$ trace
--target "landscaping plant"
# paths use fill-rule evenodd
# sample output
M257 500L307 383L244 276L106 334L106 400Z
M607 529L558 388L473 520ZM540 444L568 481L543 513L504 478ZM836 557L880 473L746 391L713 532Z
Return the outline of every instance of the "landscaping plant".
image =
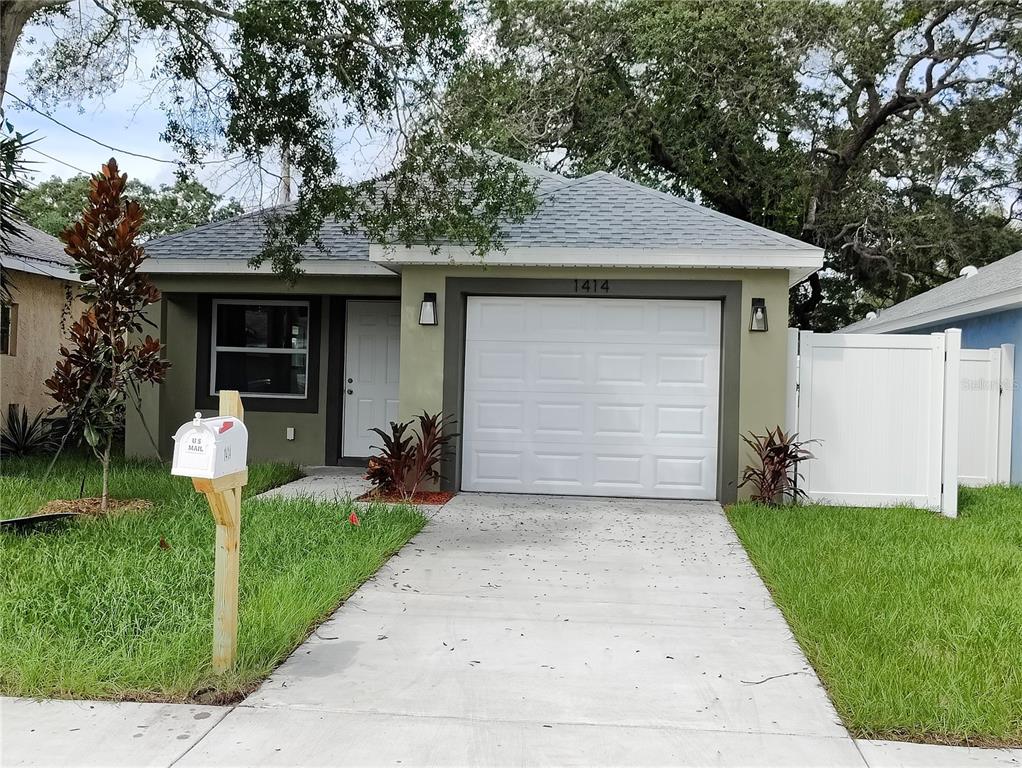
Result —
M406 499L411 499L425 482L439 482L440 476L438 468L446 445L457 435L451 429L455 421L453 417L445 416L441 413L429 414L425 411L415 419L402 423L390 422L390 434L378 428L371 430L381 437L383 446L372 446L382 453L370 458L366 477L372 484L379 495L397 494ZM414 421L419 422L410 436L406 434Z
M105 511L108 505L110 459L115 435L122 424L129 396L137 405L141 383L160 384L170 364L160 359L161 343L150 335L141 338L146 308L160 300L160 293L146 275L138 271L146 255L137 240L144 216L138 202L122 198L128 175L119 173L116 161L112 158L90 182L89 205L80 219L61 233L68 255L72 257L82 281L82 299L87 307L81 318L72 325L70 333L71 346L62 346L53 375L45 382L53 399L66 411L69 430L79 430L102 465L101 509Z
M46 412L40 411L30 419L27 409L23 406L19 407L10 403L0 433L0 455L20 457L53 452L56 447L56 437L52 423L46 420Z
M798 470L798 465L803 461L814 458L805 446L814 441L797 441L797 433L788 434L778 425L763 436L750 432L748 436L742 435L743 441L751 448L758 462L746 466L739 488L751 483L755 490L751 497L752 501L770 505L782 503L787 496L793 501L805 496L805 491L798 487L797 482L802 476Z

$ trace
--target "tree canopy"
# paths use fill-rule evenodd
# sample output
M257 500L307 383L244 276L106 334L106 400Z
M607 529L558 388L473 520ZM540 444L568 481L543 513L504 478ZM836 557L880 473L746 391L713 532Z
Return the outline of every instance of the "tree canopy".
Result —
M142 240L185 230L199 225L232 217L244 212L242 206L235 200L225 200L197 181L190 179L180 179L171 185L164 184L156 188L131 178L122 192L125 198L138 202L145 214L139 234ZM53 176L22 193L19 203L24 219L36 227L57 236L71 223L79 218L89 201L91 179L84 174L64 180Z
M447 116L465 127L470 140L523 160L538 160L570 174L604 170L702 202L726 213L825 247L827 269L793 294L793 320L802 327L830 330L952 278L964 264L985 264L1022 247L1019 218L1022 213L1022 5L1001 0L849 0L840 4L815 0L724 0L666 3L659 0L600 0L580 5L569 0L491 0L486 17L486 42L457 73L447 94Z
M164 137L177 147L188 162L208 161L211 150L258 164L270 152L283 152L300 183L297 205L272 217L263 255L279 273L291 279L300 271L298 246L315 239L324 218L332 215L361 227L375 240L385 243L455 240L483 252L499 242L501 218L519 219L535 205L531 184L514 164L494 155L470 150L462 127L445 119L437 94L467 50L468 34L464 9L457 0L112 0L75 3L65 0L5 0L0 35L0 93L6 89L11 54L28 24L48 25L53 41L34 47L27 94L17 96L37 109L60 102L80 103L119 88L139 61L135 53L145 41L157 55L150 77L169 118ZM370 136L382 147L379 172L369 179L344 178L337 164L337 144L355 135Z

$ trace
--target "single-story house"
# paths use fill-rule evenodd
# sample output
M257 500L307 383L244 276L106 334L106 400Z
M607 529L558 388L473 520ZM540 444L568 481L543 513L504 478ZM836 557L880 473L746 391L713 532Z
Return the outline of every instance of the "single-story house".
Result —
M1022 250L981 268L966 267L958 278L902 302L842 329L842 333L897 333L926 334L958 327L962 332L962 347L972 349L987 349L1007 344L1015 345L1010 479L1013 484L1022 484L1022 393L1019 389L1022 378Z
M601 172L570 179L529 165L524 168L538 183L539 210L522 223L506 226L503 249L480 257L461 247L382 247L329 222L320 234L328 252L308 247L298 284L289 287L267 269L252 270L246 263L263 245L263 218L254 213L148 242L147 268L164 295L153 313L172 366L164 386L146 394L143 412L156 446L134 416L126 429L128 453L171 455L170 435L197 410L211 413L219 388L243 392L252 459L288 459L308 465L364 463L377 441L369 429L425 411L453 414L460 434L442 468L444 488L483 491L732 500L746 457L738 435L784 423L788 289L822 266L821 249L684 200Z
M71 260L64 252L64 246L58 239L30 225L18 222L23 236L10 238L0 254L0 259L12 300L0 305L0 407L5 413L10 405L26 408L31 415L43 410L49 410L55 403L46 393L44 382L53 372L59 349L69 326L81 312L81 305L72 296L79 281Z

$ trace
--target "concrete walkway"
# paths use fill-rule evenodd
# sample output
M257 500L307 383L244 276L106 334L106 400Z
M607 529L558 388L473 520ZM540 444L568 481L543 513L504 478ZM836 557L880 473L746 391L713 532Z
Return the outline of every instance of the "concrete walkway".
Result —
M355 499L370 490L371 485L364 477L366 469L361 467L312 466L303 468L306 476L285 485L279 486L259 494L258 498L270 498L304 496L323 501L344 501L350 499Z
M717 504L462 494L438 512L428 526L330 619L252 696L235 708L0 701L0 762L4 765L173 765L177 766L404 765L842 765L859 766L1020 765L1018 753L851 740ZM89 719L69 716L87 705ZM159 726L138 735L139 723Z

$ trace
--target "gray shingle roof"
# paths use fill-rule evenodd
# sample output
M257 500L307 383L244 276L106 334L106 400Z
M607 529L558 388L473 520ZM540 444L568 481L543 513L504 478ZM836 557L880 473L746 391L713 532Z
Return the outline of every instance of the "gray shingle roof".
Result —
M64 251L64 246L58 239L47 233L23 222L17 223L23 232L23 236L8 238L0 254L0 263L6 269L44 276L61 280L78 281L77 275L73 270L73 261Z
M519 164L524 171L538 182L539 209L522 223L509 225L503 235L507 247L566 247L785 251L798 250L817 251L810 245L685 200L602 172L571 180L533 165ZM151 241L145 246L148 256L163 259L248 259L260 252L263 242L263 217L266 212L256 212ZM370 255L366 237L346 233L344 224L328 219L320 233L328 254L309 244L302 249L302 256L309 259L364 260Z
M917 316L926 316L919 325L962 316L973 302L1003 294L1009 299L1014 296L1015 303L1022 302L1022 250L981 268L971 277L959 277L939 286L879 312L877 318L870 320L862 320L845 327L841 332L860 332L878 328L882 331L888 323L905 324L901 327L912 327L911 319ZM942 314L940 318L934 318L933 313Z
M810 245L669 194L627 181L606 172L596 172L540 191L538 211L520 224L511 226L506 235L507 246L681 249L774 250L815 249Z
M236 259L246 261L262 251L264 240L264 220L267 215L286 211L296 204L291 203L242 215L151 240L144 245L147 257L165 259L177 258L192 259ZM347 233L345 224L332 220L327 220L319 233L326 252L310 242L299 250L304 259L355 260L368 260L368 241L364 235Z
M23 222L18 222L18 226L23 230L23 237L10 237L2 250L4 255L12 256L46 262L68 267L73 263L71 259L64 251L64 245L59 239L35 227Z

